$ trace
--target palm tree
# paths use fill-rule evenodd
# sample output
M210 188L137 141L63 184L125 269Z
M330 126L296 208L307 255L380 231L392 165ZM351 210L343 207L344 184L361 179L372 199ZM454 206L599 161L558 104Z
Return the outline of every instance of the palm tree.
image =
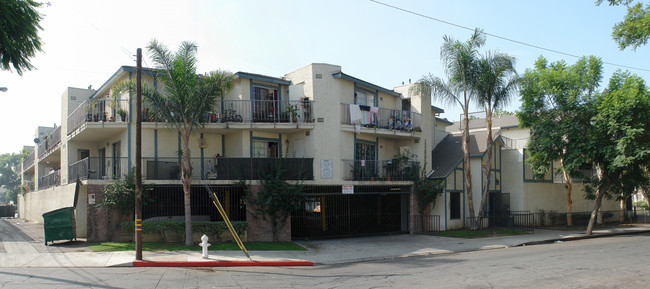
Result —
M15 0L2 1L0 7L0 38L0 69L5 70L9 70L13 67L19 75L23 74L24 70L30 70L34 68L29 59L34 56L37 51L41 51L41 41L38 33L42 28L39 23L42 18L41 14L35 10L43 4L32 0L19 1Z
M151 105L150 109L155 113L158 120L164 122L177 129L181 137L182 150L181 177L184 196L185 228L185 246L192 246L191 210L190 193L192 170L190 159L191 153L189 146L190 137L196 128L203 125L206 120L203 116L209 112L218 99L223 97L232 87L234 83L234 75L226 71L216 71L201 75L196 74L196 61L197 45L191 42L183 42L176 52L170 52L166 46L153 39L146 48L156 67L158 80L162 87L158 89L145 86L142 89L142 94ZM134 83L119 83L113 90L119 92L134 88Z
M494 52L488 52L478 61L477 66L478 77L476 80L477 101L483 106L486 114L487 140L486 181L483 189L481 203L478 216L483 217L484 215L490 186L493 141L492 132L492 113L508 104L517 88L518 84L518 78L514 67L516 59L504 53Z
M472 186L470 164L470 144L468 116L468 111L470 102L475 96L476 91L475 86L477 71L477 62L479 58L479 54L478 50L485 42L485 36L482 30L477 28L472 36L465 42L460 42L446 35L443 38L440 55L444 68L449 80L445 82L440 78L432 75L424 76L413 88L417 91L425 91L430 92L433 98L448 104L459 104L463 110L463 127L462 132L464 159L465 187L466 188L470 218L475 217L472 193Z

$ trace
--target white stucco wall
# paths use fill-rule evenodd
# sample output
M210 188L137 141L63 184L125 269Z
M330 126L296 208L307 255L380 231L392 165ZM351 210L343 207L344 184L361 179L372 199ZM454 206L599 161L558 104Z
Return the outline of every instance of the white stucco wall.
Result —
M19 217L31 222L43 223L43 219L42 215L47 212L58 209L68 207L72 207L74 203L75 188L76 184L71 184L55 187L25 194L19 203ZM87 220L86 216L87 210L87 199L85 190L85 186L81 186L75 212L75 216L77 233L77 237L86 238L86 226Z

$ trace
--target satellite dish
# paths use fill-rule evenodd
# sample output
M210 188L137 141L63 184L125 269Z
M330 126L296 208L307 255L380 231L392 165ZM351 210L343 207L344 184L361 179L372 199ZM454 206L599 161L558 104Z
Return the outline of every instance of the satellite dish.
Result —
M34 140L34 143L39 144L41 140L39 139L41 138L34 138L33 142Z

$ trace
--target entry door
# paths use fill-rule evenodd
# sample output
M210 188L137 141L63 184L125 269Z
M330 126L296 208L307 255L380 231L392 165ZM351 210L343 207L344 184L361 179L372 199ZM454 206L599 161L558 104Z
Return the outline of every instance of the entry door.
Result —
M121 150L120 148L121 144L119 141L112 144L112 154L113 152L112 159L113 163L112 170L112 175L114 179L119 179L121 176Z

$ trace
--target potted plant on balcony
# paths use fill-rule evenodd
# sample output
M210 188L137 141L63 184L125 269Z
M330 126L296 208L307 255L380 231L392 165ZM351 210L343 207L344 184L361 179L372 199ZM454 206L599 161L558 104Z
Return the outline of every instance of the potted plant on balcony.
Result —
M117 112L117 113L120 117L120 121L126 122L127 121L126 117L127 113L126 111L120 108Z
M296 105L288 105L286 109L286 110L288 114L293 123L297 123L298 111Z

